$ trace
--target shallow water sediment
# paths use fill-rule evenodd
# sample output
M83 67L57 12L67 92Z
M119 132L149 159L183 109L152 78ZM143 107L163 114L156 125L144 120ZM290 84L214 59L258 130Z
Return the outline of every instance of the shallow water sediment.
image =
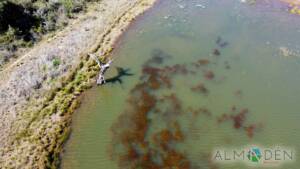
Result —
M211 155L215 148L237 148L249 145L259 145L265 147L270 147L279 145L293 148L297 152L300 146L296 138L300 137L297 123L299 106L296 102L300 97L298 90L299 79L295 78L299 72L298 41L298 18L283 9L270 6L244 4L236 1L177 1L167 0L159 3L151 10L137 20L117 43L117 47L112 54L115 59L113 67L109 70L107 77L114 79L119 75L120 67L132 75L125 75L100 87L94 87L83 94L81 107L75 112L72 127L72 133L66 145L62 158L62 168L66 169L103 168L184 168L231 169L252 168L248 164L241 162L235 162L224 164L220 164L211 160ZM295 161L275 167L281 169L298 167L299 162ZM286 52L285 47L294 52ZM263 165L258 168L268 168Z

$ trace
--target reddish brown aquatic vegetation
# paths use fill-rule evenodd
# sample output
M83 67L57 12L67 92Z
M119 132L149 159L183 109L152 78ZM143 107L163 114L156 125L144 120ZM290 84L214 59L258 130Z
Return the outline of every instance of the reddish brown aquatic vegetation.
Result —
M174 140L181 142L184 141L184 136L180 126L178 122L174 122L176 123L173 123L173 127L175 131L174 132Z
M171 78L172 77L176 75L185 75L191 72L191 71L188 70L185 65L181 64L176 64L172 66L166 66L162 68L158 68L149 66L144 66L142 72L143 72L143 76L142 77L148 76L149 75L151 77L150 82L153 81L152 86L150 87L154 87L154 89L158 88L159 85L157 84L159 83L168 87L169 88L171 88L172 87Z
M262 126L261 124L253 124L245 125L246 117L246 116L249 112L247 108L246 108L239 110L239 113L235 114L223 114L219 117L217 119L218 123L221 123L225 121L232 120L233 122L233 127L237 129L241 129L245 130L246 133L249 138L251 138L254 136L254 132L258 130L258 129L263 127ZM234 106L230 109L234 112L236 112L236 107Z
M162 72L163 70L162 69L149 66L145 66L145 68L144 66L142 72L145 76L145 74L152 75L157 75L157 74Z
M154 144L158 145L163 151L164 149L164 151L169 149L169 145L173 139L173 135L170 130L165 129L159 132L154 134L153 137Z
M149 80L149 84L150 82L149 87L154 90L155 90L160 88L161 86L161 84L155 75L150 75Z
M200 108L199 110L201 114L208 115L206 116L211 116L212 115L211 111L206 108Z
M231 119L232 118L234 123L234 127L238 129L239 128L241 128L245 120L246 116L244 116L248 113L248 109L243 109L236 115L231 115Z
M117 121L117 127L113 128L113 143L116 149L122 147L124 151L120 153L116 150L115 154L118 158L120 168L129 169L139 168L148 169L169 169L173 168L184 169L189 169L194 167L194 163L191 163L186 154L178 150L177 144L185 141L191 136L183 132L186 128L182 128L178 121L178 117L186 117L190 119L189 124L182 124L188 129L192 130L197 134L201 133L197 125L196 117L200 114L211 116L211 112L207 108L191 109L187 112L178 97L173 93L161 96L159 90L164 89L169 93L172 86L172 78L178 76L190 75L195 66L192 69L184 64L178 64L166 66L158 68L152 65L162 63L162 58L158 57L153 58L149 63L145 64L142 71L141 82L136 85L131 91L128 101L129 108L123 113L121 118ZM246 132L248 137L252 138L257 128L256 124L245 125L246 115L249 109L241 109L239 112L235 106L231 107L232 114L224 114L217 119L219 123L231 120L234 128L241 129ZM191 88L191 90L203 93L209 93L204 84L201 83ZM204 78L211 80L215 78L214 72L204 69ZM191 64L202 66L209 64L210 60L201 59ZM159 119L158 123L162 123L163 129L156 126L156 119ZM212 164L209 168L214 168Z
M196 63L192 63L193 66L197 68L200 68L202 66L200 64Z
M251 125L244 127L244 128L246 132L248 137L251 138L253 137L255 129L256 129L256 126L252 124L253 125Z
M133 146L129 146L128 149L127 154L126 155L122 157L124 161L127 160L134 160L138 159L139 155L137 151Z
M163 147L161 148L167 149L167 145L168 145L174 142L181 142L185 139L184 138L183 134L180 128L180 126L176 121L172 126L172 130L164 129L157 133L153 135L153 139L155 143L160 145Z
M187 109L191 112L193 113L191 114L195 117L197 117L200 113L200 111L192 109L192 108Z
M248 113L248 109L241 109L239 113L237 114L233 114L229 115L227 114L223 114L218 118L217 119L218 123L220 123L228 120L232 120L233 122L233 124L234 128L238 129L242 127L244 124L244 122L246 118L246 114Z
M178 152L174 150L170 150L166 152L166 155L164 159L163 160L163 168L165 168L172 169L170 168L179 169L190 169L191 167L191 165L189 161L184 154Z
M175 142L182 141L184 140L183 135L181 132L180 127L178 123L174 123L174 131L173 132L169 130L165 129L164 129L157 133L153 135L153 137L154 143L160 147L162 152L159 156L163 159L162 160L161 168L172 168L189 169L191 166L189 161L185 155L184 154L177 151L171 147L171 144Z
M176 64L172 66L168 66L164 67L164 69L166 72L167 73L171 75L176 74L174 75L178 74L187 75L185 74L189 73L188 68L187 70L186 65L182 64Z
M201 114L208 116L211 116L212 114L210 110L204 107L198 108L199 109L194 109L190 107L189 106L188 111L190 111L193 115L195 117Z
M171 104L174 110L179 111L181 111L182 110L181 103L178 98L173 92L171 95L163 96L163 98L171 101Z
M255 124L251 124L247 126L244 127L244 129L246 132L248 137L251 138L253 137L255 132L259 131L263 128L263 124L261 123L257 123Z
M214 73L210 70L204 72L204 77L209 80L211 80L215 77Z
M229 115L224 113L225 114L223 114L219 117L217 118L217 122L220 123L221 123L230 119L230 116Z
M153 67L147 66L146 65L143 69L144 78L146 77L144 76L149 76L148 81L150 84L149 88L150 87L155 90L156 89L160 88L163 85L168 86L166 87L171 88L172 86L170 78L171 77L166 74L167 69L161 69Z
M200 83L190 89L194 92L199 92L203 94L207 94L208 92L208 90L203 83Z
M173 87L172 86L172 84L170 78L167 76L160 76L160 78L161 82L169 88Z
M161 169L161 166L160 165L155 163L152 159L153 156L157 156L155 155L151 152L148 152L142 156L138 167L135 168L150 169Z
M198 63L202 66L207 65L211 62L207 59L200 59L196 62Z
M146 81L136 85L131 91L131 95L128 101L130 107L129 112L127 112L126 118L122 118L124 122L120 121L118 125L124 125L116 128L119 130L115 130L114 135L116 142L122 145L126 151L122 154L118 154L120 167L125 168L137 168L141 167L147 169L174 168L190 169L190 162L184 154L170 147L172 145L185 139L180 126L176 121L171 124L167 124L173 121L166 121L167 126L171 126L170 129L165 129L158 132L149 133L149 128L151 124L148 118L150 113L154 112L158 112L161 114L165 114L156 105L158 100L163 104L165 104L170 107L173 113L182 111L181 103L175 94L167 95L157 99L153 92L162 87L166 87L169 80L166 72L171 73L171 72L182 73L186 71L180 66L175 66L173 67L169 67L165 69L158 69L150 67L145 67L143 76L147 76ZM150 145L151 140L147 139L146 134L153 137L153 143L159 146L153 149ZM161 159L161 163L155 161L152 159ZM163 73L163 76L158 73ZM161 77L166 77L165 79Z

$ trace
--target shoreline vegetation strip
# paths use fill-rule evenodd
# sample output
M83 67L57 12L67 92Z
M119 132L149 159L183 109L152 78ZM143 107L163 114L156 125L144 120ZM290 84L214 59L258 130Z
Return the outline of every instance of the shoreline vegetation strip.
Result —
M36 103L31 99L29 104L23 114L25 116L19 117L21 124L26 124L24 128L18 128L21 126L15 126L12 130L16 130L17 135L11 136L15 138L6 149L4 153L10 153L10 158L3 159L0 161L0 165L4 168L18 167L22 166L22 168L58 168L60 161L60 154L64 143L67 139L71 130L70 126L72 113L78 106L80 102L79 95L85 90L92 87L95 82L94 78L98 73L99 69L95 61L86 54L81 55L81 60L77 67L70 71L67 77L60 77L61 86L50 90L43 101ZM135 18L153 5L156 0L143 0L137 2L119 16L113 23L110 28L106 30L104 34L100 35L99 41L90 49L90 53L104 53L102 57L108 57L111 52L112 52L114 43L124 30Z

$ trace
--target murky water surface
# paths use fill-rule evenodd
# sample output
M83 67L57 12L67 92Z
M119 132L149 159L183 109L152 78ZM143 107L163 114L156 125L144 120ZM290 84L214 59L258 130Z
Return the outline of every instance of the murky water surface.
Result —
M243 169L253 167L240 162L221 164L211 160L213 151L217 148L237 148L249 145L259 145L264 147L281 146L291 148L296 152L300 152L300 106L299 102L300 98L300 56L298 51L300 35L300 17L287 13L284 6L259 4L250 6L233 0L211 0L207 1L191 0L181 1L163 0L136 21L119 41L117 50L112 54L116 61L106 76L111 78L105 86L95 87L83 94L82 104L73 117L73 131L62 156L62 169L90 169L163 168ZM291 163L287 163L275 168L290 169L299 169L300 163L297 159Z

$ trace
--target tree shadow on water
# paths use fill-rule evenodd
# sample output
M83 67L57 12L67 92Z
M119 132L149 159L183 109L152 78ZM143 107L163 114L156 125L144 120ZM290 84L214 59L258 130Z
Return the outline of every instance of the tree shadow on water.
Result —
M123 82L122 78L128 76L132 76L135 74L130 73L130 69L128 69L130 68L126 69L120 67L116 67L117 71L117 75L113 77L107 79L106 82L109 83L115 84L116 83L122 84Z

